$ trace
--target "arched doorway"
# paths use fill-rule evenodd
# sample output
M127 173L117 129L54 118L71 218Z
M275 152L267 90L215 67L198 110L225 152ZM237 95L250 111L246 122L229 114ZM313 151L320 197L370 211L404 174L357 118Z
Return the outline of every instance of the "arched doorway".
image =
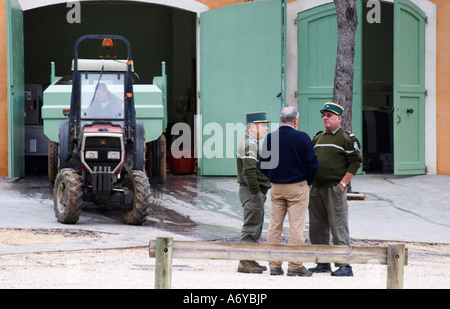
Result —
M118 34L127 38L132 44L135 69L139 77L137 83L152 84L153 77L161 74L161 62L165 61L168 78L167 111L169 124L181 121L192 122L195 110L196 72L197 12L207 8L193 1L190 6L184 1L173 1L171 6L161 5L163 1L80 1L80 23L70 23L66 17L72 6L66 5L66 1L21 1L23 12L23 26L24 50L23 61L25 65L24 78L26 93L31 96L29 101L25 100L25 106L34 105L25 111L30 114L35 113L36 117L25 117L25 173L46 173L45 147L40 148L39 138L36 133L43 124L39 112L39 90L41 94L50 82L50 63L54 62L56 67L55 72L57 76L62 76L68 83L71 78L71 63L73 55L73 45L77 38L87 33Z
M64 5L69 2L74 1L60 0L17 0L6 1L5 9L6 17L6 33L5 37L7 53L7 69L5 75L8 80L8 84L5 88L7 97L4 109L7 114L5 128L5 144L4 151L0 154L0 158L7 160L6 165L1 167L0 172L4 175L10 177L19 177L24 175L25 171L24 156L26 141L25 141L23 109L24 103L24 84L27 82L24 77L24 41L23 16L25 12L55 5ZM196 1L175 0L168 3L162 0L140 0L139 2L144 4L169 7L174 10L190 12L194 17L189 19L195 20L195 14L208 10L208 7ZM185 37L184 31L178 31L179 37ZM96 2L105 4L112 1L100 0ZM57 26L50 31L56 33L59 29ZM182 29L187 30L191 28L178 27L178 30ZM123 1L123 3L130 3L134 1ZM82 3L86 1L81 0L76 2ZM193 35L188 35L195 38L195 30ZM57 16L51 16L51 20ZM193 67L190 62L189 67ZM178 57L177 60L183 60Z
M434 97L425 97L425 88L434 88L433 79L429 80L430 84L426 86L425 77L428 71L433 71L433 61L427 60L431 67L425 68L426 49L433 49L433 41L425 41L425 13L411 1L398 0L381 2L383 18L387 18L381 29L375 25L367 25L364 13L368 11L359 9L359 25L356 43L353 116L363 113L366 117L360 122L362 126L358 129L358 118L353 129L362 142L366 154L365 169L392 172L396 174L425 174L427 163L435 164L432 158L436 150L434 136L429 134L427 145L433 145L427 162L425 158L425 136L427 131L433 132L432 126L426 127L424 121L426 112L433 117L432 110L425 109L425 99L435 105ZM336 25L333 13L333 3L312 7L298 13L297 21L298 33L298 87L299 109L309 111L303 129L313 136L321 126L320 118L312 115L318 115L320 105L317 100L321 102L329 97L333 81L329 74L319 75L327 70L333 76L335 55ZM307 39L315 35L309 31L322 31L321 37L329 38L321 41L329 47L314 48ZM391 40L381 54L373 51L369 44L382 34L384 42ZM386 119L372 124L374 109ZM367 5L367 1L358 1L360 8ZM314 69L314 63L324 68L324 70ZM362 61L361 69L357 70L359 61ZM378 145L378 139L385 149ZM377 159L375 167L373 156ZM320 76L329 78L321 80ZM369 102L373 98L377 102ZM428 1L413 1L423 3ZM315 75L317 80L311 80ZM388 126L382 124L387 121ZM433 31L432 27L427 31Z
M139 0L139 2L150 4L154 4L159 5L168 6L192 12L199 13L208 10L208 7L194 0L190 1L178 0L168 2L164 0ZM21 0L20 5L23 11L34 9L46 6L59 4L73 2L75 1L59 0ZM96 0L99 2L106 2L110 0ZM79 0L78 2L91 1L89 0ZM127 2L132 2L132 0Z

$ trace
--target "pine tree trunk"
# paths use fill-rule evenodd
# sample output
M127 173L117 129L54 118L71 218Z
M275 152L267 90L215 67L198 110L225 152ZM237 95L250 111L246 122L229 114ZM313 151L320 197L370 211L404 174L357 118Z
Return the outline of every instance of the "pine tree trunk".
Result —
M354 70L353 70L355 50L355 34L358 23L356 5L356 0L334 0L337 12L338 34L338 39L337 54L333 95L333 102L337 103L344 107L345 111L341 123L342 127L346 130L352 130L352 110L353 88L353 80Z

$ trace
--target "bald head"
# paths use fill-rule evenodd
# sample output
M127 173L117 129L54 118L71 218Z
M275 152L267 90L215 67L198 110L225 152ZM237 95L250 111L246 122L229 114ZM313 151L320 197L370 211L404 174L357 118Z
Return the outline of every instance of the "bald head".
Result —
M280 117L280 121L284 124L295 124L296 127L296 125L298 121L298 111L296 107L292 106L287 106L281 110Z

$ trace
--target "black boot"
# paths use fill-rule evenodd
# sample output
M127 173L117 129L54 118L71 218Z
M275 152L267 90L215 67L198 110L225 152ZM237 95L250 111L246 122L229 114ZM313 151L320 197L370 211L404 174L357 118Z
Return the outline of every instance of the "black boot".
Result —
M331 272L331 267L329 263L318 263L316 267L307 269L313 273L322 273Z
M339 269L331 273L332 276L353 276L352 267L349 265L345 265L347 266L343 266L339 267Z

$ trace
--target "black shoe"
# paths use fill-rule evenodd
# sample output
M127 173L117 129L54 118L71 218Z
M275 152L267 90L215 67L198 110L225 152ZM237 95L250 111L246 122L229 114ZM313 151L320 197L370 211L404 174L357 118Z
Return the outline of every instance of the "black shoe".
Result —
M288 269L287 275L290 276L299 276L308 277L312 276L313 273L309 270L302 266L302 267L290 269Z
M331 276L343 276L341 277L348 276L353 276L352 267L349 265L345 265L347 266L343 266L339 267L339 269L331 273Z
M307 269L313 273L322 273L331 272L331 267L329 263L318 263L316 267Z
M279 275L283 275L284 273L283 269L281 268L283 267L270 267L270 275L275 275L275 276Z

